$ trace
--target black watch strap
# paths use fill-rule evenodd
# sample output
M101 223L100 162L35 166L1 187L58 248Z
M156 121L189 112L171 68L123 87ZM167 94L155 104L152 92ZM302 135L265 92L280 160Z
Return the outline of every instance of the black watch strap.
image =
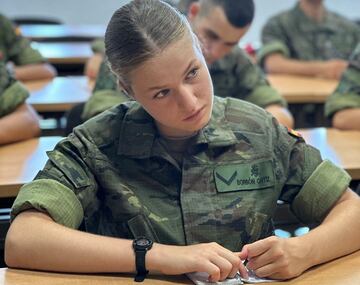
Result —
M135 277L135 282L142 282L146 277L149 271L146 270L145 261L145 257L147 250L137 250L135 251L136 265L137 273Z

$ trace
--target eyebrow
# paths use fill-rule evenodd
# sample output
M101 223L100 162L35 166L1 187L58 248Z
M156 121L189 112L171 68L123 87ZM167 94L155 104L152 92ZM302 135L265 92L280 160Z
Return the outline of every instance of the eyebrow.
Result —
M196 61L196 59L193 59L188 65L183 74L183 76L185 76L194 64ZM148 88L148 91L156 90L160 90L168 87L164 86L166 85L162 86L156 86Z

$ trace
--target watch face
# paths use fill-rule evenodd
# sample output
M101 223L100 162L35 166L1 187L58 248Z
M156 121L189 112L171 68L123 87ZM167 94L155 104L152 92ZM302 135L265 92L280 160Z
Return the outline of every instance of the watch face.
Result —
M133 243L134 248L135 248L139 250L147 250L151 249L153 241L145 237L140 237L136 239L135 239Z
M145 238L140 238L142 239L138 239L136 242L137 245L139 246L148 247L146 246L150 245L151 242L147 239Z

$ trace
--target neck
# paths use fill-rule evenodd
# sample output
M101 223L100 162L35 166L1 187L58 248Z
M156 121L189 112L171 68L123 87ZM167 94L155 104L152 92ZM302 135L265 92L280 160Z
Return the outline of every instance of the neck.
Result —
M161 136L167 139L176 140L181 140L189 138L194 136L199 132L197 131L188 131L171 128L167 127L156 121L155 121L157 128Z
M323 19L325 14L325 9L323 4L322 1L300 0L300 7L303 12L310 18L319 23L322 22Z

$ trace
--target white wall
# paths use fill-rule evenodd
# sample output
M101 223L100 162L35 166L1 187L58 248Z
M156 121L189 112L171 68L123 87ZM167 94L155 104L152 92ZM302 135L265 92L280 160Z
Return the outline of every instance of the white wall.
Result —
M130 0L60 0L0 0L0 11L9 16L28 15L49 16L57 18L68 24L102 24L107 23L113 12L118 8ZM296 0L255 0L256 6L256 14L254 23L248 33L242 41L242 45L250 42L257 44L260 39L260 32L263 25L269 17L285 9L291 8L296 2ZM360 0L325 0L327 6L331 9L352 19L360 19Z

